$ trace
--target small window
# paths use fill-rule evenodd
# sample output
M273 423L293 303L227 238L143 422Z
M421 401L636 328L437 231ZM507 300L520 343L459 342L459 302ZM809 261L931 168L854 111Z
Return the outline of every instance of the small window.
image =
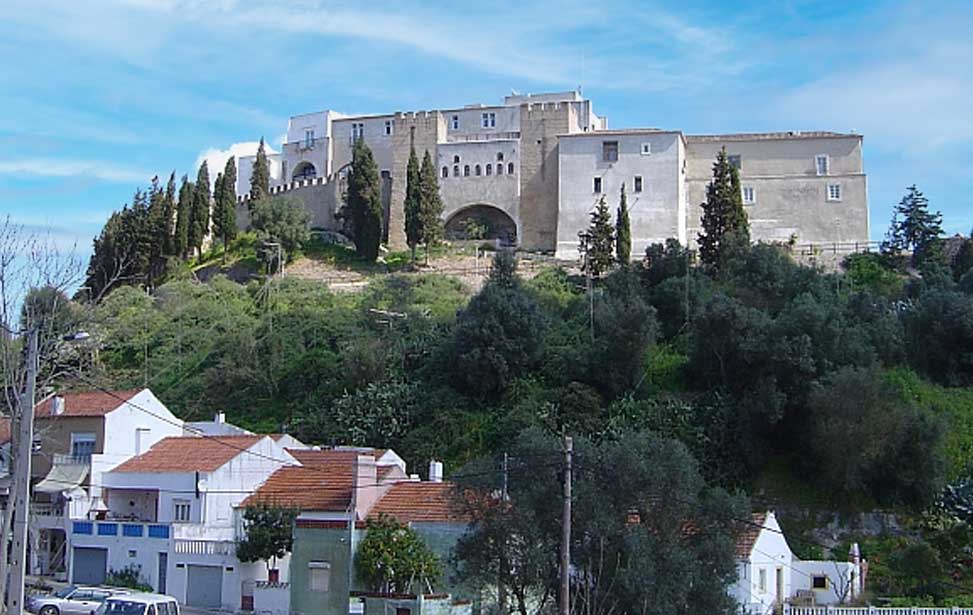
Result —
M496 171L497 175L503 175L504 171L504 166L502 163L498 163L496 167Z
M608 162L616 162L618 159L618 141L605 141L603 144L603 161Z
M829 184L827 188L827 201L842 201L842 192L840 184Z
M460 161L460 156L458 155L454 155L453 158L453 162L454 164L458 164Z
M743 186L742 189L742 199L744 205L751 205L755 203L755 189L751 186Z
M131 558L136 558L137 556L137 551L135 550L130 549L129 551L128 549L128 557Z
M474 169L474 173L476 176L480 176L482 174L480 165L475 165Z
M729 164L738 170L742 169L742 159L741 155L729 155L728 158Z
M642 192L643 188L643 180L642 176L634 176L634 185L633 190L636 194Z
M191 515L191 503L187 500L174 500L174 522L189 522Z
M509 162L508 164L508 168L507 172L509 176L510 175L514 174L515 167L513 162Z
M352 139L355 140L362 139L364 135L364 123L352 123Z
M503 152L498 152L496 156L496 160L501 162L504 160L504 156Z
M823 575L816 575L812 577L812 588L818 590L824 590L828 588L828 577Z
M485 175L490 176L492 175L492 164L488 163L485 167Z
M325 593L330 591L330 577L331 567L329 562L312 561L308 563L309 581L309 588L311 592Z
M460 176L459 167L458 165L454 165L453 168L453 177L458 177Z
M460 125L459 116L457 115L453 115L451 119L451 125L453 130L458 130Z
M85 461L89 461L92 455L95 451L96 437L94 433L71 433L71 454L74 459Z
M481 117L481 124L482 128L495 128L496 124L496 114L491 112L489 113L483 113Z
M463 175L466 177L470 176L470 166L468 165L464 165Z
M394 120L386 120L384 124L385 134L386 136L390 136L394 134Z
M449 174L448 169L448 167L444 166L442 168L441 174L442 172L442 178L448 178Z
M305 145L308 149L313 146L315 141L315 131L312 129L305 129Z
M816 174L819 176L824 176L829 174L829 157L826 155L817 155L815 158L815 162Z
M758 588L761 593L766 593L767 589L767 576L766 569L760 568L758 575Z
M641 144L641 150L640 148L641 155L651 155L652 151L651 147L651 143L646 142Z
M397 607L396 610L395 615L411 615L411 609L406 607Z
M594 193L598 194L602 192L602 177L595 177L593 180L593 189Z

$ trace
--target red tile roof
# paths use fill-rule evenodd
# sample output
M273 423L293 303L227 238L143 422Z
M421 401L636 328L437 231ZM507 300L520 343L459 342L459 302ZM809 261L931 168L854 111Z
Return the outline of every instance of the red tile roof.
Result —
M760 512L751 514L752 523L745 526L742 532L738 535L736 546L736 554L738 559L749 559L760 533L764 528L767 516L766 512Z
M228 436L198 437L192 436L164 438L153 446L148 451L121 464L112 471L117 472L159 473L164 472L209 472L214 471L245 451L265 436L249 435L245 436Z
M293 507L308 511L344 512L350 509L353 487L352 466L349 462L348 467L285 467L278 470L256 491L242 502L240 506L246 506L260 502L270 503Z
M454 506L453 484L445 482L398 482L373 506L368 516L373 519L383 514L393 517L401 523L428 522L463 522L468 519Z
M97 417L106 415L117 408L140 392L141 388L129 390L108 392L92 391L65 393L60 395L64 400L64 411L59 416ZM51 417L54 397L50 397L35 406L35 417Z

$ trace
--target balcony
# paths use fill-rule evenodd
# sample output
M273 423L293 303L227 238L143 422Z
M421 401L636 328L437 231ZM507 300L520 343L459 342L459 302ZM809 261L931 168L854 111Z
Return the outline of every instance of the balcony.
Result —
M469 134L453 134L447 136L447 143L458 143L488 141L509 140L519 140L522 134L518 131L511 131L507 132L501 131L499 132L471 133Z
M168 524L106 521L94 521L74 520L71 525L71 535L78 536L117 537L168 540L171 536L171 529Z

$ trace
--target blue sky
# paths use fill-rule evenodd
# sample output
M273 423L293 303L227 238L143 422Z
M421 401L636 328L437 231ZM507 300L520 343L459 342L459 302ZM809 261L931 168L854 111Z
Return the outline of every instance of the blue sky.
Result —
M328 108L351 113L419 110L498 100L506 93L572 89L580 85L613 127L653 126L695 133L777 130L855 130L863 134L873 239L883 235L893 205L914 181L944 214L946 231L968 233L973 225L973 37L972 2L679 2L543 2L513 1L425 3L406 0L390 3L245 0L61 0L4 0L0 29L0 211L32 229L48 231L59 244L86 253L105 219L154 174L193 173L203 152L265 137L274 144L284 132L289 115Z

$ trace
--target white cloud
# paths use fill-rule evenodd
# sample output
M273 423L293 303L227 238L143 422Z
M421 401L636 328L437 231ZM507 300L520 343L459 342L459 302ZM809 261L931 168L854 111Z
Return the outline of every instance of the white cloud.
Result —
M116 165L108 162L88 160L77 160L50 158L25 158L14 160L0 160L0 174L13 175L28 175L44 177L71 177L95 179L108 182L119 183L128 183L147 182L154 174L149 172Z
M256 155L259 145L258 141L243 142L235 143L224 149L210 148L200 153L195 162L194 169L198 169L204 160L207 161L211 182L215 182L216 175L224 169L227 161L232 156L238 159L243 156L251 156ZM270 145L265 142L265 150L267 154L275 154L278 152Z

